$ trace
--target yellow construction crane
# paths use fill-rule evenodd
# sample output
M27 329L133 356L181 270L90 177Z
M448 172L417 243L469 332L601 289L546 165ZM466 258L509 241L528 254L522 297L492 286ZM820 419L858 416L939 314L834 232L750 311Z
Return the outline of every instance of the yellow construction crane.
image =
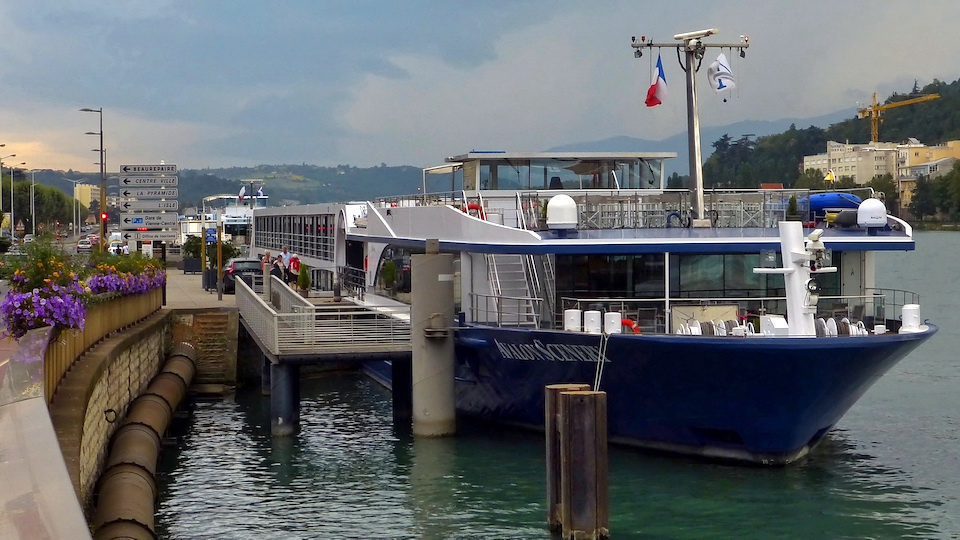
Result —
M872 104L864 108L858 109L858 118L871 118L871 135L873 144L879 142L879 127L882 120L882 113L888 110L902 107L936 100L942 97L938 94L928 94L905 100L884 104L879 103L877 97L877 93L874 93Z

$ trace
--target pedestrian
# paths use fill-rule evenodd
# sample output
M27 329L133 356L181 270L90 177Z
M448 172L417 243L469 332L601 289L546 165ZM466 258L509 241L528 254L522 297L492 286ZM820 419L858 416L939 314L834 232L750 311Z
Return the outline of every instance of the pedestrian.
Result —
M270 271L272 262L271 255L270 251L265 251L261 258L262 271L262 275L267 275Z
M289 270L292 254L289 250L289 246L283 246L280 256L282 258L284 273L282 278L285 283L289 283L290 279L290 275Z
M285 269L282 258L279 254L273 261L271 265L271 269L270 274L282 280L284 279Z
M124 244L122 247L122 254L125 255L129 255L130 253L129 245L128 244Z

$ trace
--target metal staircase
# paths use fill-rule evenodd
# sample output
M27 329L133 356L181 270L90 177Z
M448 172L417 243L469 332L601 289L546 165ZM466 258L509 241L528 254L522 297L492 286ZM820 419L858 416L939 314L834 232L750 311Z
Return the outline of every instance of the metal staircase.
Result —
M486 255L492 293L497 299L497 309L499 313L499 323L505 326L522 326L537 327L539 323L539 313L531 296L531 292L528 284L524 256L511 254Z

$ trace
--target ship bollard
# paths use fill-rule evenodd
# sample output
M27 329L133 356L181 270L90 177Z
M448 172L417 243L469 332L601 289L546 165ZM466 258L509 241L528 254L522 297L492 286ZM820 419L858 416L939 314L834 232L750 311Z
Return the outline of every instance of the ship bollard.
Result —
M560 455L560 509L561 537L565 539L600 538L609 538L608 487L607 421L606 412L606 392L568 391L560 393L558 424Z
M547 496L547 519L549 529L554 532L560 532L561 528L561 496L560 442L558 429L559 425L558 421L560 397L561 392L578 391L586 391L590 389L590 384L561 384L549 385L545 387L545 424Z

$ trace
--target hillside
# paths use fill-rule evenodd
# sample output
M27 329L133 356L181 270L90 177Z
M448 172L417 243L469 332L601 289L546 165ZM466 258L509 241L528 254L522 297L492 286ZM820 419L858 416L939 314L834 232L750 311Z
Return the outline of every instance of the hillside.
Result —
M852 118L831 125L825 129L813 126L800 130L793 125L782 133L752 139L748 137L733 138L728 135L719 138L712 144L713 153L704 164L704 178L706 186L729 187L755 187L761 182L780 182L791 187L802 174L800 170L803 156L825 152L827 140L867 144L871 137L869 120ZM915 93L923 94L938 93L942 96L939 100L919 105L890 110L885 113L880 132L882 141L903 141L912 137L929 146L960 138L960 79L949 84L937 80L922 88L913 88L909 94L893 94L884 103L905 100Z

